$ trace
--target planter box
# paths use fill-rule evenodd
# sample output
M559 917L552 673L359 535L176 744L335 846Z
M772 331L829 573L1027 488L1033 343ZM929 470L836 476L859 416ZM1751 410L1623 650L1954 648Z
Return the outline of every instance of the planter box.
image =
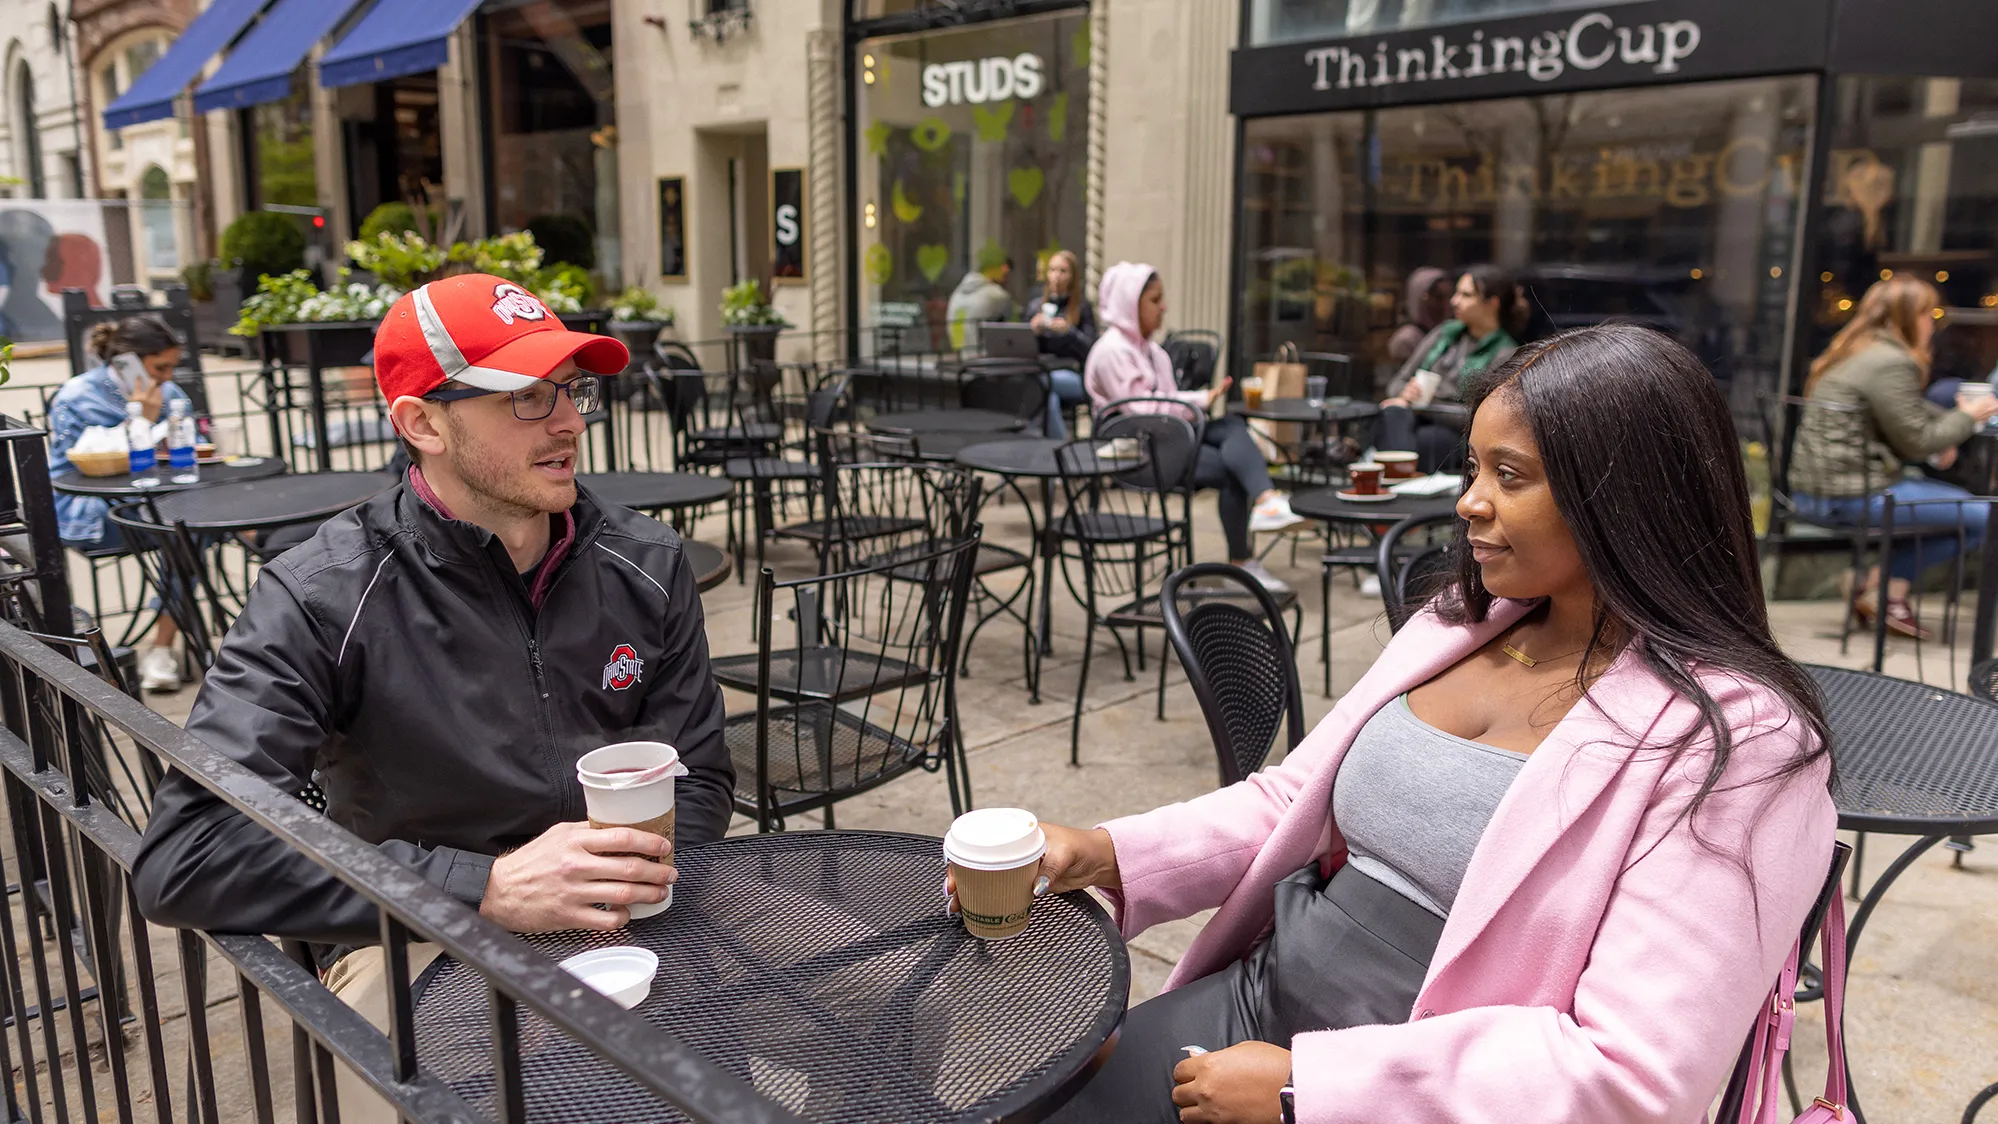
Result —
M772 325L730 326L725 329L736 342L738 364L745 366L752 361L774 362L778 336L790 326L783 324Z
M319 368L362 365L367 354L374 347L374 337L378 324L374 322L334 322L279 325L265 328L262 333L264 354L287 364Z
M609 320L604 323L603 331L623 342L631 353L633 365L639 365L655 357L654 345L660 333L672 325L659 321L627 321Z

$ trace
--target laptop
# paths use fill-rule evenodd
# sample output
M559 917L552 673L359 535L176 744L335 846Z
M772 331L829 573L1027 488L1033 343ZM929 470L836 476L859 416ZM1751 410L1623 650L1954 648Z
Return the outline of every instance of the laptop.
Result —
M1011 322L984 322L979 324L979 338L986 356L992 358L1014 359L1035 362L1039 359L1038 339L1032 327L1026 324Z

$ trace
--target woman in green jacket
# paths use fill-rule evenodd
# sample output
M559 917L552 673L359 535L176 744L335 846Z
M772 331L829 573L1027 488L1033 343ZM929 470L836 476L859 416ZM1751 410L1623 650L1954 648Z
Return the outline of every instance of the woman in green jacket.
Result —
M1916 504L1895 512L1896 543L1889 554L1887 626L1895 632L1924 640L1929 636L1907 603L1912 582L1926 567L1954 558L1959 548L1975 549L1983 539L1988 508L1961 488L1905 470L1926 460L1946 469L1955 459L1957 448L1998 411L1998 397L1958 396L1954 410L1924 400L1939 295L1930 283L1910 276L1894 276L1870 286L1852 319L1814 363L1805 389L1810 399L1826 408L1805 407L1799 427L1789 479L1799 514L1818 522L1838 526L1878 526L1888 496L1898 504ZM1872 619L1876 597L1868 595L1881 577L1877 567L1851 591L1856 616L1865 624ZM1934 528L1932 536L1902 538L1903 528Z
M1461 460L1459 448L1469 415L1453 416L1462 410L1463 390L1473 376L1506 360L1519 345L1505 324L1519 309L1519 291L1515 282L1496 266L1473 265L1462 272L1451 298L1452 319L1444 321L1422 338L1387 388L1376 444L1379 449L1417 452L1421 472L1452 470ZM1414 413L1412 382L1424 370L1439 376L1424 416L1419 422Z

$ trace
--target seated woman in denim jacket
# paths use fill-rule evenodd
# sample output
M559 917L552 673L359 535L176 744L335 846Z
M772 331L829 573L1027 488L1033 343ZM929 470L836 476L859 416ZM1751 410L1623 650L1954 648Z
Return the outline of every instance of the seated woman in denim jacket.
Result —
M147 421L158 421L169 402L188 396L171 381L182 352L179 338L158 315L144 314L95 326L86 340L86 349L100 364L66 381L50 404L49 471L53 478L75 471L67 456L87 427L117 427L125 422L127 400L139 400ZM64 544L81 551L115 549L123 544L120 531L106 519L110 504L101 498L56 492L55 501L59 535ZM173 646L176 634L170 617L161 615L149 648L138 660L142 686L149 691L175 691L181 686ZM137 355L145 376L135 385L129 385L112 362L114 356Z

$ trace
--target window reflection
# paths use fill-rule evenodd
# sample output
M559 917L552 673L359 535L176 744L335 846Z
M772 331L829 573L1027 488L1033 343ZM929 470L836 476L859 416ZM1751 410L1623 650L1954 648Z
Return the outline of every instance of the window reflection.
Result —
M1950 310L1934 343L1936 377L1981 377L1998 364L1998 80L1919 77L1847 77L1839 80L1819 244L1821 271L1816 288L1814 352L1848 319L1859 296L1886 272L1913 271L1936 285Z
M1756 387L1778 385L1802 188L1813 80L1802 77L1548 96L1250 121L1244 147L1242 347L1248 357L1265 356L1287 342L1307 351L1347 354L1380 386L1392 372L1387 342L1407 314L1402 307L1410 275L1427 266L1449 273L1478 262L1493 262L1517 274L1530 294L1532 316L1523 339L1611 318L1650 324L1686 342L1732 388L1738 409L1752 409Z
M1251 0L1249 44L1260 45L1378 33L1439 24L1527 14L1539 11L1605 6L1603 0ZM1633 2L1629 0L1607 0L1609 4Z

